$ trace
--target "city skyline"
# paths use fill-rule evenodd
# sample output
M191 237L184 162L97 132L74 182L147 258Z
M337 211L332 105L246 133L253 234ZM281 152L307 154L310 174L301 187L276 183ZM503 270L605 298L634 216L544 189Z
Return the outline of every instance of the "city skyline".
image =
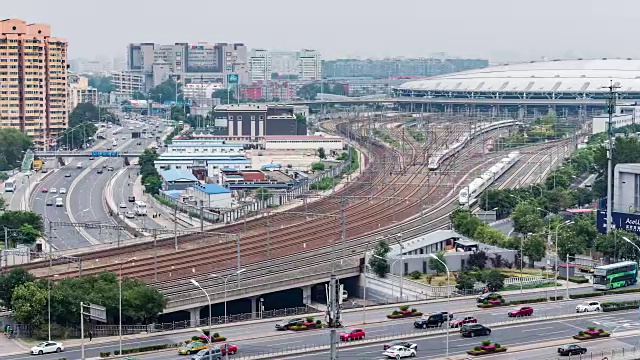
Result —
M486 58L494 62L537 60L544 57L555 58L640 57L640 51L619 45L633 41L633 16L640 8L640 4L629 0L616 0L614 6L626 10L617 14L616 28L609 30L602 22L600 15L608 9L606 4L592 0L568 0L560 3L543 0L531 4L497 0L482 2L463 0L453 3L433 3L406 0L394 3L393 9L398 15L390 14L385 2L356 0L347 3L329 0L311 13L300 11L292 0L278 0L267 3L250 0L249 11L224 3L213 3L200 0L189 1L188 14L177 16L174 10L144 1L134 2L112 1L109 6L97 8L101 16L78 16L70 20L66 9L44 0L26 0L2 5L5 18L24 19L29 22L48 24L69 41L70 58L94 58L101 55L112 57L124 55L128 43L149 42L170 44L177 42L242 42L250 49L259 48L288 51L307 48L319 51L324 59L349 58L424 57L436 53L446 53L453 57ZM287 16L287 26L265 26L264 19ZM233 16L211 16L221 14L236 14L242 21Z

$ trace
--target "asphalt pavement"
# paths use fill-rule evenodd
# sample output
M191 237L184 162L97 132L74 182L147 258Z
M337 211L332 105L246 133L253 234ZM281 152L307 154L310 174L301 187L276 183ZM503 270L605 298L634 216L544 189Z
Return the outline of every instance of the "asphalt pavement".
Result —
M589 326L593 326L611 331L621 331L640 328L637 310L608 313L594 313L556 320L547 318L551 316L574 314L576 305L584 300L575 300L552 303L533 304L534 312L532 317L509 319L506 313L515 307L506 307L490 309L477 309L474 300L460 300L449 303L443 302L418 305L414 306L422 312L451 311L456 317L475 316L481 324L493 324L510 320L514 323L495 328L490 337L483 336L472 339L462 339L456 329L450 330L450 354L459 354L477 345L483 340L488 338L507 347L551 340L566 339L570 343L571 336ZM275 331L275 320L258 323L249 323L214 327L213 331L227 337L229 342L239 345L241 355L253 355L272 352L279 352L297 348L328 345L329 330L325 329L302 332ZM401 339L406 334L420 332L433 335L416 341L419 349L418 358L432 358L445 355L445 335L434 335L432 329L427 330L417 329L413 326L414 319L387 320L385 316L393 310L389 308L376 308L367 311L367 324L356 326L364 328L369 339L384 336ZM194 331L169 334L165 333L154 336L123 340L123 347L134 347L144 345L181 342L198 333ZM361 348L341 350L341 358L356 359L377 359L383 350L381 344L373 345L364 344ZM97 356L102 351L112 351L117 348L117 340L99 344L87 342L87 357ZM362 323L363 315L361 311L345 312L342 320L348 328ZM638 294L626 294L598 298L599 301L618 301L636 299ZM64 356L71 359L79 358L79 347L76 340L68 346ZM150 355L153 359L174 359L178 357L174 350ZM306 354L301 358L310 359L327 359L326 353ZM29 355L19 355L0 357L9 360L23 359ZM38 357L47 360L59 358L54 354ZM517 322L537 319L541 321L519 325ZM514 296L506 296L508 300Z

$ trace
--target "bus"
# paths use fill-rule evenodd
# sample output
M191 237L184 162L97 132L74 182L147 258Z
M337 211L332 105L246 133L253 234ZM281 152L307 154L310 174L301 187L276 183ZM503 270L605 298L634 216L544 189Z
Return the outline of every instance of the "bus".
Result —
M626 261L622 262L596 267L593 274L593 288L597 290L608 290L636 284L638 275L638 266L637 262Z
M11 178L4 182L5 192L14 192L16 188L16 184L15 179Z

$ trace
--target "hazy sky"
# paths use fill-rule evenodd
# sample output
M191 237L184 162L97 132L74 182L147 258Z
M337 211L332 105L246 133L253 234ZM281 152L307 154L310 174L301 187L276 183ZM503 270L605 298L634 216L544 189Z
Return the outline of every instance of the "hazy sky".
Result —
M173 43L178 42L243 42L250 48L265 48L273 50L292 50L307 48L319 50L325 59L344 57L426 56L442 52L459 57L483 57L493 61L534 60L545 56L550 58L587 57L640 57L637 25L640 21L640 0L365 0L243 0L238 1L206 0L169 1L165 0L0 0L1 17L51 24L54 35L67 38L70 43L70 57L124 56L126 45L131 42Z

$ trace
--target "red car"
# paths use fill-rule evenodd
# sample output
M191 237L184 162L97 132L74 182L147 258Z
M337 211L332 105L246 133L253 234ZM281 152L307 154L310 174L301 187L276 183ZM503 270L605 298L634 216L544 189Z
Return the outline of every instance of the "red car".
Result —
M46 188L42 188L42 193L48 193L48 189Z
M510 311L508 314L509 318L510 317L531 316L533 313L533 308L528 306L527 306L514 310Z
M340 340L343 341L350 341L364 339L365 337L365 333L363 329L359 328L353 328L347 333L341 333L340 336Z
M477 323L479 321L474 317L470 316L459 319L454 319L450 321L450 327L455 328L461 327L462 325L467 324L473 323Z
M236 354L238 352L238 348L237 345L228 343L230 344L225 344L219 345L222 355L226 355L227 351L228 351L230 355Z

